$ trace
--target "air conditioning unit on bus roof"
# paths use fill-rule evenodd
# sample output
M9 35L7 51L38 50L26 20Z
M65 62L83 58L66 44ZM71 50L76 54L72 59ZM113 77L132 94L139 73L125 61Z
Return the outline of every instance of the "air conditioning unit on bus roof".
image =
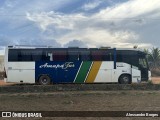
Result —
M77 46L68 46L68 48L80 48Z

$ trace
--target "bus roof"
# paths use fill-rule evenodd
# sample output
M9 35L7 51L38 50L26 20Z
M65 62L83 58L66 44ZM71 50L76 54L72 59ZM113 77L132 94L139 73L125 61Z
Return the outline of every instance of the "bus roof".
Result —
M103 50L105 50L110 49L108 50L113 49L115 48L107 47L93 48L84 48L74 47L62 48L58 48L51 46L42 46L36 45L38 46L26 45L16 45L12 46L8 46L9 49L31 49L42 48L46 48L61 49L88 49L95 50L93 49L97 50L95 49L99 50L97 49ZM138 51L143 52L143 50L142 49L128 48L116 48L116 50L121 50L119 51L123 50L122 51L124 50L133 51Z

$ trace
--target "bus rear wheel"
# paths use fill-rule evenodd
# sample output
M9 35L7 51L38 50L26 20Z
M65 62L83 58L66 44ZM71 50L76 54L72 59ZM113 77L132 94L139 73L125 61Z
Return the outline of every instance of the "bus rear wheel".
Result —
M124 74L125 75L121 75L119 79L119 83L122 84L131 84L131 79L130 75Z
M44 85L49 85L51 82L51 80L49 76L47 75L44 75L40 76L39 80L39 84Z

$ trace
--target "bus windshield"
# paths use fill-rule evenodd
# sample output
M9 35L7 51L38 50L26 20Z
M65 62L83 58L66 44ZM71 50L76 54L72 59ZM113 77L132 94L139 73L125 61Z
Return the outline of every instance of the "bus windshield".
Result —
M147 57L146 59L146 54L144 53L139 53L139 64L140 68L148 69L149 68L148 66Z
M145 58L139 58L139 65L144 68L148 68L147 62Z

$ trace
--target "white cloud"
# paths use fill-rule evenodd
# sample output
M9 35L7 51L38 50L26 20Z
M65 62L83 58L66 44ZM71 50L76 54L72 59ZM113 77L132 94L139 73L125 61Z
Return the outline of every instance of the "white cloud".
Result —
M33 14L27 13L27 17L28 19L37 23L38 23L38 24L42 30L46 30L48 26L52 25L52 26L56 28L67 29L74 29L74 26L75 22L84 18L86 18L86 17L80 14L67 15L59 13L56 13L53 11L49 12L43 12L39 14L37 13Z
M158 23L158 21L153 21L151 20L157 18L160 17L160 7L159 0L149 1L151 0L128 0L130 1L124 3L118 4L114 6L108 7L104 9L97 13L93 14L90 16L85 16L87 15L81 13L73 14L64 14L56 12L50 11L52 12L48 12L32 13L32 15L29 11L27 14L27 19L36 23L41 28L43 32L49 30L47 29L53 30L50 28L52 28L57 31L66 30L70 30L65 33L61 34L55 38L59 42L64 45L73 40L76 39L80 40L84 42L90 47L102 46L103 45L109 46L126 47L130 47L135 46L133 45L137 43L140 47L148 47L152 45L150 44L156 44L152 41L149 42L145 40L147 39L151 39L148 33L147 29L143 29L143 32L137 32L141 30L139 29L146 28L150 28L150 29L154 34L154 29L152 25L156 22ZM93 2L94 3L89 3L83 6L85 8L84 9L88 10L93 9L99 5L97 4ZM150 19L151 21L146 21ZM137 41L140 40L142 41Z
M118 47L119 48L133 48L136 44L138 47L139 48L143 49L146 48L150 48L154 45L147 43L135 43L137 42L133 43L131 43L125 42L127 43L118 42L113 44L115 45L114 46Z
M86 48L88 47L86 43L84 41L78 40L74 40L70 41L63 46L64 47L73 47Z
M101 2L102 4L102 1L98 0L91 0L93 1L85 4L84 5L83 7L82 5L82 9L87 10L85 11L91 10L99 6Z
M142 16L154 11L157 10L159 11L160 10L160 6L159 2L160 2L159 0L149 1L151 0L128 0L130 1L120 4L119 4L115 6L109 7L105 9L100 11L100 13L97 13L96 18L103 19L115 19L119 18L123 20L124 19L129 18L133 18ZM144 16L147 17L149 16Z
M74 39L78 39L81 40L86 43L87 46L91 47L108 46L115 47L117 44L114 43L121 43L119 42L123 43L127 42L129 40L137 41L138 40L138 36L134 33L130 31L122 31L112 32L108 30L94 30L90 28L89 28L87 29L86 29L82 31L77 30L70 33L62 36L58 38L60 43L62 44L66 44L68 40L69 41L70 41Z

